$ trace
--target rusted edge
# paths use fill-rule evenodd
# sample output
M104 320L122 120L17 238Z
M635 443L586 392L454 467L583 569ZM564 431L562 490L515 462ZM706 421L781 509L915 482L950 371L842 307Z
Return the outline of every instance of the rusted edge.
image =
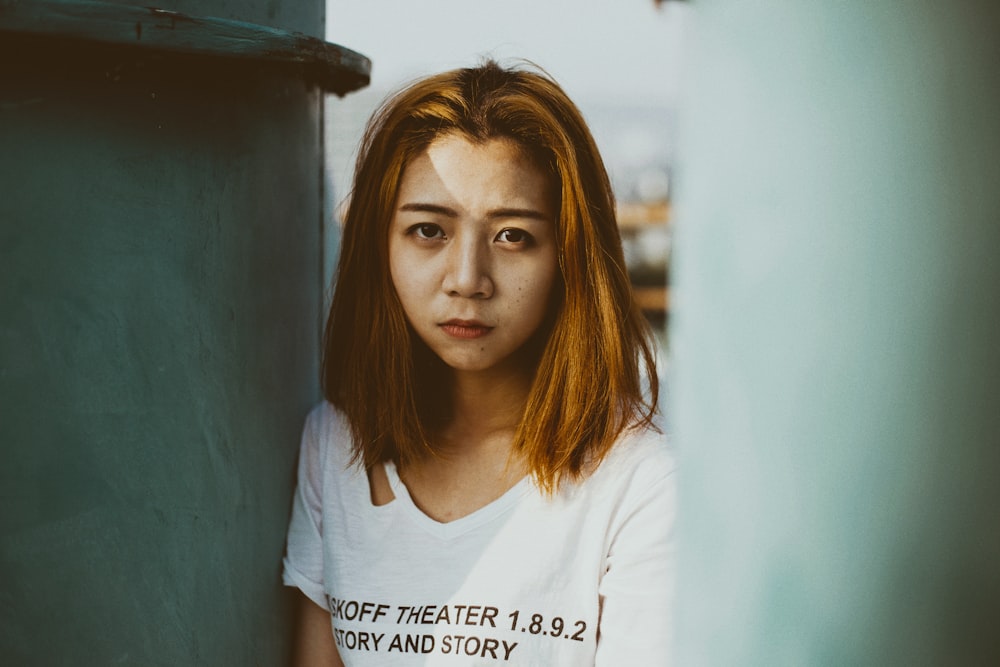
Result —
M294 66L308 79L327 91L342 95L365 86L370 82L371 63L368 58L345 47L302 34L244 22L210 17L198 17L153 7L137 7L85 0L73 0L60 2L0 0L0 38L6 33L116 45L209 57L237 58Z

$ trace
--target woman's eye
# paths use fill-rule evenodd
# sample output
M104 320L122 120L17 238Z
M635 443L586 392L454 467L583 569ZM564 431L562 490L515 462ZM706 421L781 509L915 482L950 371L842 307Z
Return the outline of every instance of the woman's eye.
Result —
M525 245L531 242L532 238L530 234L523 230L514 228L508 228L503 230L497 235L496 240L501 242L515 244L523 244Z
M409 231L409 232L424 240L431 240L444 237L443 231L437 224L424 223L412 226Z

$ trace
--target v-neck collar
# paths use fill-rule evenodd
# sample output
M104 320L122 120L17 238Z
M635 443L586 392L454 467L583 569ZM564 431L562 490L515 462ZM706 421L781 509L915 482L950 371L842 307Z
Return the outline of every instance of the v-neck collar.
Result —
M525 476L498 498L469 514L449 522L440 522L425 514L414 502L395 465L392 461L386 461L384 466L395 500L413 521L425 530L440 539L452 539L470 531L498 517L512 508L525 495L530 491L533 483L530 476Z

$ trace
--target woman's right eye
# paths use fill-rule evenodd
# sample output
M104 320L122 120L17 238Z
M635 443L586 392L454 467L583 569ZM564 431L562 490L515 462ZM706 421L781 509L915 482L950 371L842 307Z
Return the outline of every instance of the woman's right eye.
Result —
M422 223L412 226L408 231L409 233L416 236L421 239L428 240L432 240L445 237L443 231L438 225L429 223Z

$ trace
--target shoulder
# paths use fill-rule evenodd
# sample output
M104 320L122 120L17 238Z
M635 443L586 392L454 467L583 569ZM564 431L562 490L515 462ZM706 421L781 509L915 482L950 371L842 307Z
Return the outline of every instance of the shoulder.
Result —
M350 458L352 449L351 445L352 439L349 422L343 412L332 404L324 400L312 408L306 418L303 433L302 449L312 457L327 462L331 460L346 463Z
M649 426L634 427L627 429L621 434L594 474L600 476L627 477L634 482L644 481L650 483L673 477L677 467L675 454L672 445L660 423L655 422Z
M311 409L306 418L306 430L310 429L319 432L328 432L349 431L349 427L347 419L343 412L325 399Z
M647 427L633 427L623 432L599 464L590 474L564 490L573 497L580 492L595 502L606 503L623 510L649 504L672 503L676 492L676 457L671 443L658 424Z

